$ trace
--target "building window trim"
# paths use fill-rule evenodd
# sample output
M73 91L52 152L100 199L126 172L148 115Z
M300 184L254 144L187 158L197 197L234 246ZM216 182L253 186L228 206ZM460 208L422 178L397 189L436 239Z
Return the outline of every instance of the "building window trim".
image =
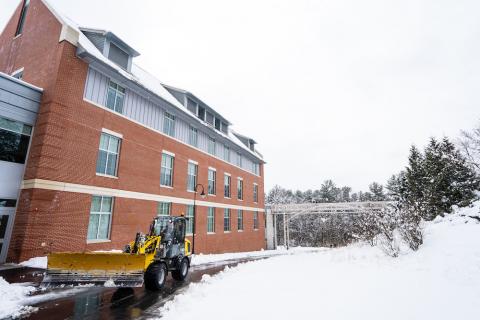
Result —
M215 234L216 229L215 226L215 217L216 211L215 207L208 207L207 212L207 234Z
M103 175L114 177L118 177L118 167L121 149L122 139L104 132L102 132L100 136L100 140L97 155L96 173ZM114 170L113 174L107 173L109 166L109 160L111 156L116 156L115 161ZM115 139L117 140L117 147L115 151L110 150L110 142ZM105 162L100 169L99 167L99 162L101 158L99 154L104 153L106 154L105 158ZM106 137L108 140L106 149L102 149L102 137ZM99 169L103 171L100 172L98 171Z
M111 237L112 222L114 203L115 199L111 196L97 195L93 195L91 198L91 204L89 218L89 222L87 230L87 243L97 242L102 241L100 242L110 241ZM101 218L106 215L108 215L108 226L107 233L105 238L100 238L99 235L102 225ZM90 226L92 215L98 216L95 238L89 238L90 229L91 225ZM104 211L104 199L110 199L110 211ZM94 200L99 199L97 198L101 198L99 200L100 206L97 211L93 211L94 209Z
M191 192L195 192L195 188L197 184L198 180L198 163L189 160L188 162L187 169L187 191ZM193 167L194 172L190 172L192 167L189 165L193 165Z
M105 101L105 107L117 113L122 114L125 101L126 92L126 88L120 85L116 82L111 79L110 78L107 87ZM109 95L113 93L113 105L109 107ZM121 104L117 105L117 101L118 102L121 97Z
M213 168L209 168L208 171L208 187L207 189L208 195L216 195L216 177L217 173L215 169Z
M160 184L161 186L173 188L174 178L175 157L168 153L164 152L162 152L161 162L160 179Z
M164 113L163 131L167 136L171 137L175 137L175 120L176 118L174 114L167 112Z
M224 233L228 233L231 232L231 210L228 208L224 208Z

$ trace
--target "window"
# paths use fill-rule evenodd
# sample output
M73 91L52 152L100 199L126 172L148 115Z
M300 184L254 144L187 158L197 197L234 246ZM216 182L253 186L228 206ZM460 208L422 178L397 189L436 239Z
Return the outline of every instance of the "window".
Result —
M231 224L230 209L226 208L224 210L224 231L227 232L231 231Z
M208 153L214 155L215 155L215 139L214 139L210 137L209 136L208 143Z
M190 127L189 134L189 144L195 147L199 146L198 145L198 130L196 128L192 127Z
M172 187L173 185L173 176L174 160L174 156L171 155L166 153L162 153L161 170L161 179L160 184L163 186L167 186Z
M253 212L253 229L256 230L258 229L258 212L254 211L256 212Z
M163 132L168 135L172 137L176 136L175 135L175 116L166 112L165 111L164 119L164 123Z
M22 33L25 20L30 1L28 0L24 0L23 3L23 4L16 30L15 36L19 35Z
M121 139L111 135L104 133L101 134L96 170L97 173L102 174L113 176L117 176L117 167L119 154L120 144Z
M112 212L113 204L113 198L105 196L93 196L92 199L90 214L88 229L87 240L108 240L110 235L110 229Z
M125 88L121 87L121 86L110 80L109 85L107 90L107 94L106 107L110 109L119 113L122 113L125 95Z
M196 163L190 162L188 164L187 189L189 191L195 191L195 189L197 182L197 178L198 166Z
M193 234L194 216L194 206L192 205L187 205L186 208L186 217L188 218L186 222L186 233L189 234Z
M110 45L108 55L108 59L115 63L121 67L126 70L128 69L129 61L129 57L128 53L127 53L111 42Z
M159 230L156 230L158 235L165 227L166 227L171 214L171 203L169 202L160 202L159 201L158 206L157 216L161 218L158 219L159 223Z
M214 121L214 115L211 113L207 111L206 114L206 122L212 125L213 127Z
M198 108L198 112L197 114L198 118L199 118L204 121L205 121L205 108L200 106L199 104Z
M237 184L237 197L239 200L243 200L243 180L239 178L238 177Z
M214 233L215 231L215 208L213 207L208 207L207 218L207 232L210 233Z
M238 167L242 167L242 156L238 151L237 153L237 165Z
M253 163L253 172L254 174L259 175L259 164L257 163Z
M230 149L229 147L225 145L224 148L224 160L228 162L230 162Z
M194 114L197 114L197 106L196 102L192 100L189 98L187 98L187 109Z
M240 210L239 208L237 215L237 229L240 230L238 231L243 230L243 210Z
M228 125L226 123L222 122L221 125L221 131L225 133L228 133Z
M224 179L224 197L229 198L231 197L231 176L225 174Z
M258 185L254 183L253 186L253 198L254 202L256 202L257 204L258 200Z
M208 194L211 195L215 195L216 193L216 173L215 169L209 168L208 173Z
M24 164L26 159L30 138L32 131L32 127L15 121L0 117L0 160L10 162Z
M217 130L220 130L221 126L221 122L220 119L216 118L215 119L215 123L214 125Z

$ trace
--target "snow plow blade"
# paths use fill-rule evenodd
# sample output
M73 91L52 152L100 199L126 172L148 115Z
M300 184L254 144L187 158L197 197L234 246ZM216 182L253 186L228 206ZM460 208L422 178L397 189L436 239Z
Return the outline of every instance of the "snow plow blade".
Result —
M89 284L122 287L139 287L143 285L144 277L145 259L145 255L140 255L124 253L53 253L48 255L48 259L47 272L41 286L51 286L70 285Z

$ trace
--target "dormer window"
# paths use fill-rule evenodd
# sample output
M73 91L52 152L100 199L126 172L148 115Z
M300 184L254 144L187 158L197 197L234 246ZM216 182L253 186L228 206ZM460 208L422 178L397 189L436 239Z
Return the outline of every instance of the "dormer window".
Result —
M206 122L212 125L213 127L214 121L214 115L211 113L207 111L206 116Z
M252 151L254 151L254 142L251 140L249 140L249 149Z
M121 67L126 70L128 69L129 59L129 54L124 51L114 44L110 43L108 58L109 59Z
M221 126L221 122L220 119L216 118L215 119L215 129L220 130Z
M20 35L22 33L26 15L29 6L30 0L24 0L18 23L15 35L16 36Z
M199 105L198 107L198 111L197 115L201 120L205 121L205 108Z

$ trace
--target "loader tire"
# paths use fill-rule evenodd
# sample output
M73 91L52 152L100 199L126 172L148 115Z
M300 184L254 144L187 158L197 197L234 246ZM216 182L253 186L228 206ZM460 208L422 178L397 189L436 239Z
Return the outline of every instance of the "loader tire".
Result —
M182 281L187 277L189 268L189 262L188 258L184 257L179 264L176 270L172 271L172 276L175 280L180 281Z
M146 289L153 291L157 291L161 290L164 286L166 281L168 271L165 263L152 263L147 269L144 276L144 280Z

